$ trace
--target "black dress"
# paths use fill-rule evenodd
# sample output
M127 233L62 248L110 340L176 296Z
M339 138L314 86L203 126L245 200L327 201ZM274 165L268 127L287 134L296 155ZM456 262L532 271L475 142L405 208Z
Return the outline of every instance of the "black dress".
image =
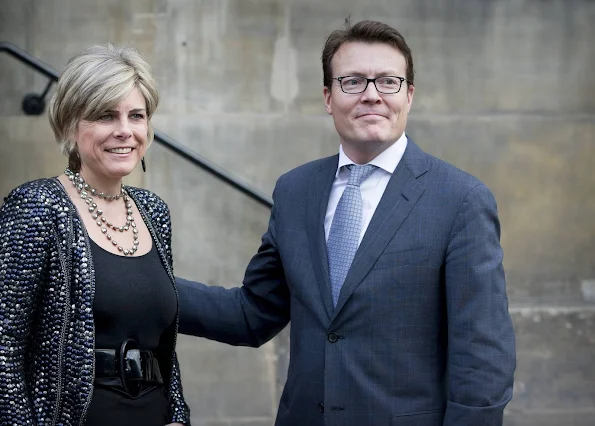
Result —
M160 339L166 329L172 325L175 320L177 306L175 293L168 275L153 244L150 252L142 256L132 257L115 255L103 249L91 240L91 246L95 269L95 285L94 314L96 349L119 349L122 342L127 339L134 339L140 349L150 350L160 352ZM168 392L162 385L146 387L137 397L129 396L119 384L119 380L96 378L93 395L87 414L85 426L141 426L165 426L168 422ZM159 359L160 363L170 363L171 359Z

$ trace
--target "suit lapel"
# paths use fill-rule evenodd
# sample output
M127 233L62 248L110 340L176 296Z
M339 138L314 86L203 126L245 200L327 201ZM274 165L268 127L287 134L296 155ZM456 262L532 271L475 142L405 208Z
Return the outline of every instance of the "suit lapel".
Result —
M333 316L337 314L365 277L396 233L413 208L424 191L424 187L415 179L428 170L424 152L410 139L403 157L392 176L378 205L355 256L341 291Z
M307 217L310 219L308 223L308 237L310 250L312 261L323 303L330 320L334 310L332 300L326 243L324 225L324 221L329 198L336 172L338 163L338 154L337 155L324 159L318 169L312 177L312 181L308 192L307 209Z

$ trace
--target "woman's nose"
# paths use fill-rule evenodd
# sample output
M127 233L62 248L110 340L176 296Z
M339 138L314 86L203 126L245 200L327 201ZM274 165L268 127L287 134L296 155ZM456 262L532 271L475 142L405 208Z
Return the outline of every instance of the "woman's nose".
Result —
M114 135L116 138L124 140L130 137L132 133L130 127L129 123L127 119L123 119L125 120L120 120L118 126L114 132Z

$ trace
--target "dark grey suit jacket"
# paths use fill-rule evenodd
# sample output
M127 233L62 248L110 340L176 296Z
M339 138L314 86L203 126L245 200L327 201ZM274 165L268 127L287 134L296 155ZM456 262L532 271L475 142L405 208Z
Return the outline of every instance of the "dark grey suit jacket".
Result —
M207 286L178 279L180 298L180 332L238 345L260 346L291 322L290 361L287 381L281 398L276 426L501 426L504 408L511 398L515 363L514 333L507 303L496 203L489 189L475 178L424 152L410 138L404 156L391 178L360 245L342 289L337 307L333 309L323 222L339 156L318 160L294 169L277 180L269 226L258 252L249 263L242 287L229 289Z

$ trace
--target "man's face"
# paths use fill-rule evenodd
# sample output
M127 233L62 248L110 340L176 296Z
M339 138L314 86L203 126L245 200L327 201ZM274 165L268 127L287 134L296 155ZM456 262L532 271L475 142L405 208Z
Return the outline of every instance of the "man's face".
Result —
M344 150L350 158L360 164L368 162L394 143L404 132L408 114L412 103L414 88L403 81L400 91L394 94L381 94L371 82L363 93L349 94L343 92L337 80L332 80L332 87L323 89L326 111L332 116ZM396 48L384 43L349 42L342 45L333 57L331 64L334 78L346 76L358 76L372 78L383 76L406 77L406 61L404 55Z

